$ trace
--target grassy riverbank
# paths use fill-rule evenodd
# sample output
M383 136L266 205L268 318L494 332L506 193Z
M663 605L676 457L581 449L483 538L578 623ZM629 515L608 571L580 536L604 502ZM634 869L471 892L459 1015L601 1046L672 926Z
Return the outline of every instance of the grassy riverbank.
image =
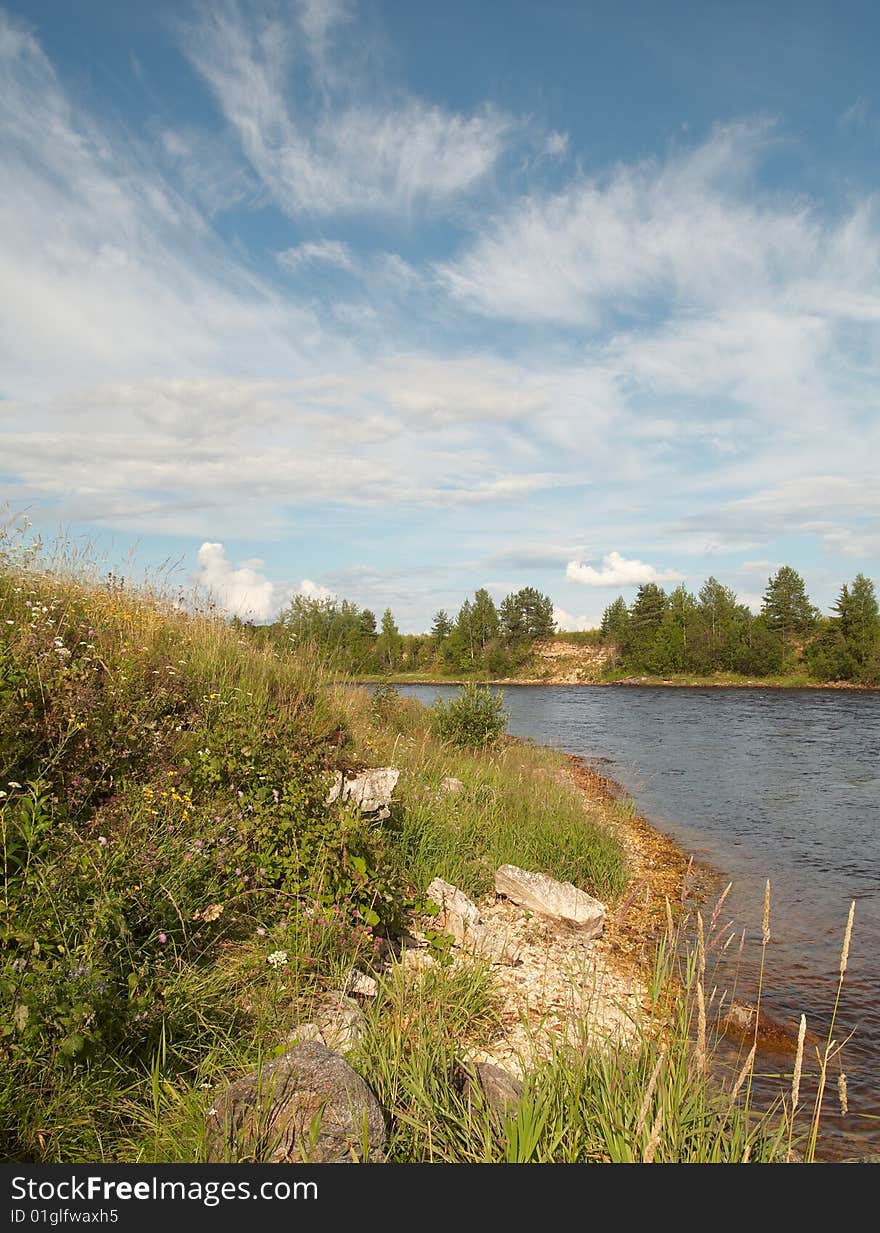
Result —
M508 740L486 750L455 750L436 741L417 702L335 688L307 658L278 654L208 614L186 614L153 595L51 568L7 545L0 545L0 835L2 842L2 968L0 972L0 1149L6 1159L59 1162L203 1160L209 1102L218 1087L288 1048L290 1035L326 991L347 987L354 967L378 978L378 997L365 1003L366 1031L349 1059L373 1087L388 1122L390 1159L453 1161L778 1159L803 1135L781 1111L756 1119L743 1082L708 1080L706 952L724 939L709 937L681 971L663 934L660 895L639 927L638 946L625 930L646 885L627 825L632 810L581 790L561 754ZM600 951L638 994L627 1043L586 1041L578 1019L534 1058L517 1112L501 1119L457 1082L465 1051L498 1049L506 1010L497 969L450 955L448 938L431 936L423 890L440 875L479 900L491 891L494 869L505 862L573 881L609 904L610 925ZM391 817L379 826L325 800L333 772L388 764L401 770ZM400 931L419 926L428 931L431 966L415 973L395 959ZM450 775L463 785L454 795L440 789ZM570 978L583 999L585 972Z

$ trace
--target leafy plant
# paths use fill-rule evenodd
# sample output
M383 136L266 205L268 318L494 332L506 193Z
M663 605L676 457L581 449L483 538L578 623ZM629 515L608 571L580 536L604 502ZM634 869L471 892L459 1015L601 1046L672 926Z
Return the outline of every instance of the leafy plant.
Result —
M461 747L481 748L495 744L504 731L509 717L503 706L503 695L469 681L462 689L458 695L447 703L439 698L433 705L430 712L431 729L440 740Z

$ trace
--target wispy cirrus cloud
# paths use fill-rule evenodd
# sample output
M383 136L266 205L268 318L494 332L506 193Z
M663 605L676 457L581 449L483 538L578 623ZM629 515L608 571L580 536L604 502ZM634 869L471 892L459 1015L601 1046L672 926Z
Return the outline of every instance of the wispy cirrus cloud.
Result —
M408 213L416 207L435 210L474 188L493 171L509 144L518 121L489 104L468 115L453 112L397 89L384 103L377 98L377 80L360 82L355 71L344 78L328 69L327 49L334 27L347 12L342 6L311 3L274 10L222 0L202 10L199 22L181 32L181 47L210 89L251 166L281 209L293 216L377 213ZM320 83L321 91L311 95L296 87L298 78Z

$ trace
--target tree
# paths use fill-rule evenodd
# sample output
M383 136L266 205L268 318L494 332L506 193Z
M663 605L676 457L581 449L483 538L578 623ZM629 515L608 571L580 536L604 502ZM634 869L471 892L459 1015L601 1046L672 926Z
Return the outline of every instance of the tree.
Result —
M615 642L621 647L626 641L629 623L629 610L625 600L622 596L618 596L604 611L600 626L602 635L605 640Z
M741 645L750 614L745 606L738 604L734 591L723 585L715 577L709 577L699 592L700 646L694 649L696 665L707 672L733 668L738 649Z
M484 588L480 588L475 593L471 613L471 626L475 646L481 653L490 641L498 637L500 626L497 608L488 591Z
M763 599L762 613L766 618L768 627L779 634L784 642L790 642L793 637L807 635L815 629L819 614L806 595L804 580L791 566L782 566L774 577L770 577Z
M382 616L381 631L376 643L377 656L383 668L390 671L399 662L401 646L401 637L392 613L390 609L386 609Z
M516 642L550 638L555 632L555 625L552 599L531 587L526 587L513 594L508 595L500 606L499 612L502 635L508 644Z
M452 631L453 627L453 623L445 610L439 610L434 616L430 632L430 636L437 648L448 638Z
M842 636L847 650L858 667L863 667L872 655L878 636L878 603L873 582L859 572L849 588L845 583L834 606Z

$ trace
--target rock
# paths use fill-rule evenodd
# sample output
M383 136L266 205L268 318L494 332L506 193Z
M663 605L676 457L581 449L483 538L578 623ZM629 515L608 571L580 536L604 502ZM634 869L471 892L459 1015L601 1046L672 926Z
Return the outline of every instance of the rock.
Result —
M375 979L367 975L356 970L353 970L345 983L348 991L367 997L376 997L378 992L378 984Z
M379 820L390 816L391 796L399 778L400 771L391 766L367 770L352 778L344 778L341 771L329 790L327 801L328 806L339 799L354 804L362 814L376 816Z
M511 865L504 865L496 871L495 884L496 892L517 904L541 915L575 928L582 938L598 937L603 931L606 912L605 905L571 884L559 882L542 873L523 870Z
M287 1042L291 1044L297 1044L309 1041L316 1041L322 1044L326 1044L320 1027L317 1023L311 1022L297 1025L287 1036Z
M465 1091L476 1084L489 1107L497 1115L502 1118L511 1116L515 1111L523 1092L523 1084L501 1067L488 1062L477 1062L471 1064L473 1079L468 1076L465 1083Z
M244 1077L217 1094L208 1115L207 1160L268 1163L346 1163L356 1160L384 1161L386 1130L381 1107L363 1079L336 1053L311 1040L266 1063L260 1072Z
M465 941L472 930L482 924L479 910L474 902L455 886L439 878L434 878L427 888L427 894L439 907L438 923L458 941Z
M453 777L445 777L441 780L440 787L441 792L452 795L456 795L462 793L465 789L465 785L460 779Z
M344 779L342 771L335 773L325 802L328 807L334 803L339 797L342 790Z
M359 1005L352 999L339 992L331 991L320 998L315 1007L314 1017L324 1044L336 1052L344 1054L357 1047L366 1027L366 1019Z
M479 910L472 900L456 887L436 877L427 888L427 894L441 908L436 921L442 930L452 935L460 946L494 962L517 963L518 954L501 939L489 933L481 921Z

